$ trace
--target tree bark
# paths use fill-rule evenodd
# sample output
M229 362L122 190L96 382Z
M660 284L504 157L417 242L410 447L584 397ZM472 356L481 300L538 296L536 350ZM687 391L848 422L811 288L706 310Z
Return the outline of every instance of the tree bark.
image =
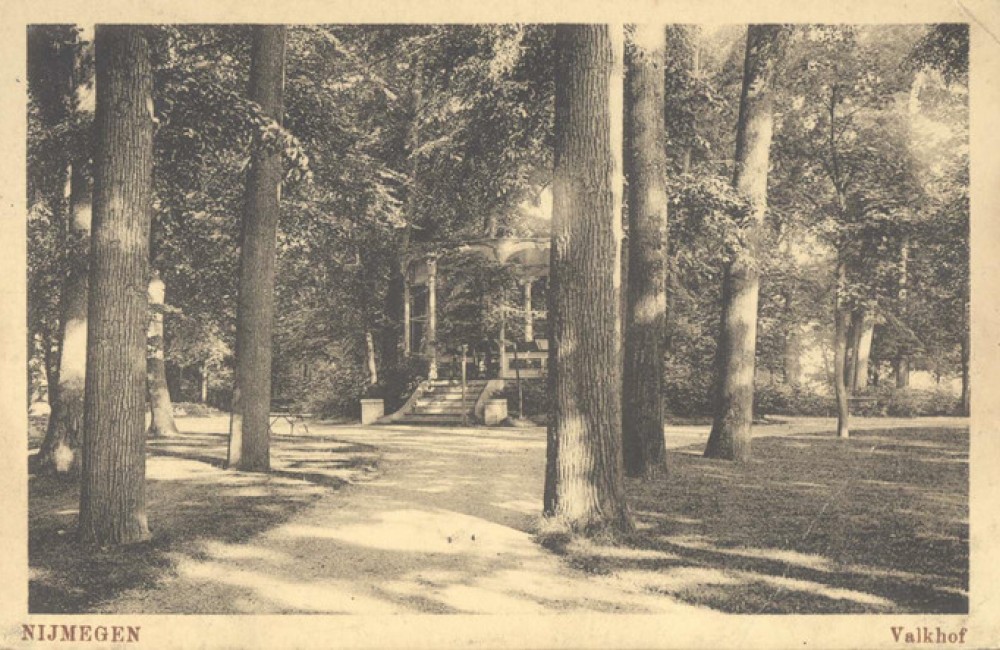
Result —
M165 285L155 269L147 289L150 314L149 327L147 335L147 389L152 421L146 434L152 437L171 436L179 434L174 420L171 399L166 379L164 355L164 323Z
M846 269L843 262L838 262L837 269L837 287L834 308L835 325L834 344L834 384L837 407L837 435L841 438L849 438L849 390L846 383L845 366L848 343L847 332L850 323L851 313L843 301L842 293L846 285Z
M621 427L621 221L622 83L623 40L620 26L559 24L556 28L555 117L552 241L550 262L549 313L551 334L549 364L551 411L547 434L547 458L543 514L556 525L581 534L628 531L633 527L624 497Z
M663 383L665 353L667 210L665 138L664 86L665 29L657 25L636 25L632 41L626 49L625 139L627 143L625 161L629 192L628 280L625 325L623 395L623 455L626 475L652 478L667 471L664 432Z
M751 204L752 220L743 249L735 252L735 258L724 268L723 289L723 305L717 355L713 425L704 456L741 461L750 460L759 280L757 264L759 232L767 207L767 181L773 122L772 107L772 82L776 63L780 57L787 29L774 25L751 25L748 30L743 82L737 132L734 185Z
M72 166L70 174L70 265L60 293L60 337L58 371L54 376L55 390L50 393L51 410L46 436L40 448L38 460L40 471L53 471L60 474L75 473L79 470L79 451L82 441L87 345L88 280L89 245L91 214L91 187L82 160L78 159Z
M255 140L247 179L245 212L243 217L240 262L239 298L237 312L236 370L230 433L228 465L245 471L268 471L270 467L269 417L271 393L271 370L276 244L282 172L281 153L258 136ZM285 26L255 25L252 32L249 97L260 106L264 114L281 125L283 113Z
M104 545L138 542L149 537L145 506L145 448L144 421L147 307L146 292L152 187L153 122L152 79L149 47L142 27L98 25L95 35L97 96L93 228L92 232L82 471L78 538L83 542Z

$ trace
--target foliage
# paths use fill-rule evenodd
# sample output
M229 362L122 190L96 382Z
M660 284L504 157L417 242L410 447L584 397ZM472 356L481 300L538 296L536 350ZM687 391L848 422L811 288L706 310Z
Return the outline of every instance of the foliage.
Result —
M537 418L547 416L550 407L546 379L521 379L521 397L523 401L524 413L518 414L519 397L517 384L513 381L507 381L502 392L496 397L507 400L507 412L511 415L518 415L523 418Z
M754 414L757 418L769 415L790 415L828 417L835 415L835 404L829 395L820 394L805 386L794 386L787 384L777 384L767 383L755 387L754 398Z
M439 250L439 339L443 351L464 344L489 353L506 323L508 339L519 335L520 292L511 271L461 249L461 242L489 237L545 234L524 210L550 185L553 117L552 25L308 25L287 30L285 123L280 128L246 100L250 34L246 26L178 25L149 28L155 58L155 184L152 262L167 284L166 359L172 369L207 366L212 400L224 404L233 356L237 266L246 164L255 140L282 150L286 168L278 246L274 387L327 415L354 411L358 395L384 395L391 409L427 374L423 361L413 359L398 370L400 394L386 394L384 333L400 325L385 307L391 272L406 252ZM946 378L958 372L968 328L968 28L964 25L802 26L798 28L778 77L768 209L763 230L757 364L773 377L783 376L788 343L801 328L827 333L835 288L833 266L838 257L849 264L847 285L839 288L851 304L877 313L873 364L909 354L912 367ZM707 412L719 311L721 268L746 243L747 205L731 186L745 27L667 26L666 104L669 211L669 254L666 405L675 416ZM75 262L61 179L71 153L87 152L91 116L55 80L71 60L78 79L87 79L91 64L77 27L43 26L28 30L28 331L37 369L56 356L61 283ZM807 390L761 386L758 408L820 412ZM378 344L379 386L369 387L366 340L370 333ZM903 243L907 246L906 292L901 295Z

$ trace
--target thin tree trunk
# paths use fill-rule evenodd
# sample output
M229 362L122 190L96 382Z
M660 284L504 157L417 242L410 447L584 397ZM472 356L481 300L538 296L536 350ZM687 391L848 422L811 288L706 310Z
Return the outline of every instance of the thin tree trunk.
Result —
M666 133L663 109L664 86L665 29L655 25L636 25L632 41L626 49L626 92L625 101L627 144L625 160L629 192L628 284L625 323L623 394L623 455L626 475L652 478L666 471L663 395L664 355L665 350L667 211L665 138Z
M49 388L56 387L50 398L51 411L46 435L39 452L39 471L53 470L58 473L76 473L79 468L79 451L82 441L87 345L88 269L91 210L91 189L82 161L78 160L72 167L70 175L70 209L71 215L70 254L71 264L60 294L61 319L58 370Z
M743 461L750 459L759 281L757 263L759 232L767 206L767 181L773 122L771 89L775 66L780 57L787 29L773 25L751 25L748 30L743 83L737 134L734 186L750 201L753 222L749 229L745 248L735 252L735 259L724 268L722 318L717 352L713 425L705 452L706 457Z
M900 389L909 387L909 376L910 372L909 361L909 356L901 352L893 362L893 371L895 379L895 384L896 388Z
M800 385L802 376L801 359L802 348L801 341L801 335L798 324L793 317L793 303L794 297L791 291L786 289L783 293L783 298L786 317L783 344L782 371L784 384L795 387Z
M243 217L236 349L236 379L233 397L228 465L245 471L268 471L270 467L269 417L271 393L271 369L276 243L282 171L281 153L264 146L259 137L255 141L247 180L245 212ZM251 61L249 96L270 118L280 125L283 113L285 26L257 25L252 28Z
M860 334L857 351L857 358L854 373L852 391L863 390L867 388L874 329L874 320L869 310L862 310L860 321Z
M905 323L908 319L908 271L909 249L909 237L904 235L900 248L899 274L898 281L898 296L900 315ZM893 363L894 374L897 388L907 388L909 384L910 363L909 352L904 344Z
M621 328L620 263L622 178L621 173L623 80L622 75L623 39L620 26L559 24L556 28L555 117L552 244L550 261L549 314L551 330L549 376L552 407L547 434L547 458L543 514L558 526L583 534L628 531L633 526L624 498L621 440Z
M404 331L404 302L406 295L404 284L405 263L409 240L409 229L405 228L397 237L396 254L390 263L389 279L384 301L385 323L381 330L380 341L383 375L386 385L386 408L393 412L400 404L399 400L405 381L400 355L401 348L403 357L409 357L409 352L404 342L406 338Z
M208 400L208 392L209 372L208 361L203 361L200 366L200 403L206 404ZM165 381L165 374L164 379Z
M147 385L148 397L151 413L151 420L147 435L152 437L173 436L179 433L174 421L170 394L166 379L164 356L164 324L165 286L158 272L154 270L148 286L148 298L150 313L150 319L147 337Z
M89 307L79 537L82 542L104 545L138 542L149 537L145 506L145 447L144 422L147 306L146 293L152 187L153 121L152 80L149 46L141 26L99 26L95 29L97 98L93 228L91 247Z
M855 375L861 334L860 319L860 312L857 310L853 310L850 315L846 337L847 345L845 356L845 384L850 392L853 393L855 388Z
M404 315L409 308L406 276L411 238L411 223L415 215L416 197L412 184L416 183L417 159L413 154L419 146L420 137L419 118L422 101L422 83L421 64L419 58L415 56L409 61L413 76L410 81L410 121L406 140L408 171L411 183L406 195L404 218L408 221L396 237L394 258L391 262L389 280L385 299L386 325L382 331L381 339L383 374L386 384L388 399L386 406L391 410L396 410L404 400L402 393L406 387L405 367L402 360L410 357L409 331L410 323Z
M843 262L838 262L837 269L837 288L834 307L835 326L834 345L834 384L837 407L837 437L845 438L849 437L849 389L846 383L845 366L848 345L847 332L852 314L843 301L842 293L846 284L846 270Z
M367 331L365 335L366 343L366 354L369 377L369 384L373 386L377 384L379 380L378 375L375 351L374 338L371 331Z

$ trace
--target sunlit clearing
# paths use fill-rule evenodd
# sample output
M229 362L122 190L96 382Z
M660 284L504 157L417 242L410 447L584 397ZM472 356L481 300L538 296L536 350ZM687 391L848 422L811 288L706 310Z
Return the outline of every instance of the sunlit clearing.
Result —
M533 546L527 534L481 519L443 510L396 510L378 513L372 522L333 528L287 524L275 530L278 536L332 539L358 546L386 550L430 553L489 555L532 550Z
M291 561L287 555L265 548L243 544L229 544L213 540L206 540L200 543L200 551L213 558L223 560L259 560L275 564L286 564Z

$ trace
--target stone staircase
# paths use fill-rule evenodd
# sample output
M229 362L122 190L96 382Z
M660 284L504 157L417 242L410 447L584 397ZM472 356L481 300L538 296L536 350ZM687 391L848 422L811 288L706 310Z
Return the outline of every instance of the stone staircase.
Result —
M419 389L417 394L399 411L388 418L395 424L443 426L461 426L463 422L463 412L466 416L465 422L470 425L476 422L474 411L477 401L486 387L487 380L467 380L464 402L462 398L462 388L460 380L432 380Z

